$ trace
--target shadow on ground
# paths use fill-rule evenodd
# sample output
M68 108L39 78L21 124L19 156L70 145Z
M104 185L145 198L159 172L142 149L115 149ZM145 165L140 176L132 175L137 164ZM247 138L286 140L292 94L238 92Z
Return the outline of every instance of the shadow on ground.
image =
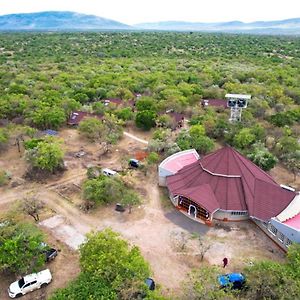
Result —
M174 209L165 213L165 217L173 223L190 233L198 233L205 234L211 229L207 225L201 224L185 216L185 215Z

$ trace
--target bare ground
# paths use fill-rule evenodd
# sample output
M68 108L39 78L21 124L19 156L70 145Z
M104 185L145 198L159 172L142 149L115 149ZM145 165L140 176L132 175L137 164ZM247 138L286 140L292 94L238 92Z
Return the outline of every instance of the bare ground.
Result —
M46 290L47 295L56 288L65 286L70 279L75 277L79 273L78 254L71 250L72 246L80 242L80 237L92 230L100 230L109 227L118 232L131 243L139 246L144 256L149 262L153 271L153 276L158 283L162 285L165 294L179 293L181 288L178 278L183 278L192 268L199 267L203 263L221 266L223 257L229 257L228 271L237 271L254 260L269 259L283 261L284 255L279 248L270 240L251 222L218 224L214 227L208 227L187 218L182 214L175 210L157 184L157 173L155 169L149 171L146 175L139 171L128 171L126 177L141 195L144 200L143 204L133 210L132 214L115 212L113 206L104 207L87 214L79 209L80 199L80 188L77 192L73 184L80 186L86 175L86 166L92 164L118 170L126 169L127 159L137 151L144 150L145 144L126 136L106 155L101 154L101 146L84 141L73 128L60 131L60 137L64 138L68 170L58 179L52 178L45 184L30 182L25 182L21 186L13 188L0 188L0 210L8 210L14 202L28 192L35 192L45 203L52 213L44 217L41 227L53 241L53 245L63 250L50 267L54 280ZM13 149L1 155L1 165L4 169L8 168L15 177L21 178L25 171L26 167L24 160ZM204 262L199 261L199 243L195 236L197 232L210 247L204 256ZM3 293L12 279L1 276L0 299L6 299ZM149 140L149 133L128 130L143 140ZM276 173L277 179L287 179L284 169ZM75 158L74 153L82 150L88 153L80 158ZM53 217L60 220L58 226L53 226ZM62 246L68 239L70 247ZM40 296L39 291L32 294ZM42 298L23 298L27 299L44 299ZM18 167L13 167L14 161Z

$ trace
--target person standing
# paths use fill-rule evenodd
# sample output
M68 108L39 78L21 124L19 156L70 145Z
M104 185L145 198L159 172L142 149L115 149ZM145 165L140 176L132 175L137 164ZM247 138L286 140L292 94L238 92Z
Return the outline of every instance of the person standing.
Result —
M228 264L228 258L224 257L226 258L223 258L223 268L225 268Z

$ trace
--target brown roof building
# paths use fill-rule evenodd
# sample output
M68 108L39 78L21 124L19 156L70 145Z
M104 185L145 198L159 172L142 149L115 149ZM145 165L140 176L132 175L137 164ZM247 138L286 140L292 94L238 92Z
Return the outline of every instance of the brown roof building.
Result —
M103 115L90 113L86 112L79 111L75 111L71 113L69 118L68 121L68 125L72 125L74 126L79 125L79 124L84 118L89 117L95 117L101 120L103 117Z
M194 162L185 166L175 174L166 178L166 184L169 190L173 202L177 208L196 218L207 220L218 219L239 220L251 217L264 221L271 219L281 213L292 201L297 196L295 192L285 189L278 185L272 178L272 177L231 147L225 147Z

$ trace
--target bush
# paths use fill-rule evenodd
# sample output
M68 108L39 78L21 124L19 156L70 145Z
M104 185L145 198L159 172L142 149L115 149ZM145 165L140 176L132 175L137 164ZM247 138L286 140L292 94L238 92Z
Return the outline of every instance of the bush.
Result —
M129 206L130 202L130 198L132 200L131 204L133 205L139 203L140 201L139 197L129 188L127 187L121 179L114 177L110 177L101 175L97 178L91 179L85 181L83 185L83 196L85 200L92 201L99 205L110 203L113 203L125 201Z
M145 130L149 130L154 127L155 127L156 123L156 113L150 110L143 110L145 111L138 112L136 116L135 122L137 127Z
M8 143L9 139L9 135L7 130L2 128L0 128L0 150L5 148Z
M234 146L240 149L244 149L248 147L254 143L256 139L256 137L252 132L250 128L242 128L239 133L233 138Z
M94 141L101 138L103 136L104 130L104 126L100 120L94 117L90 117L92 118L86 118L80 122L78 129L80 133L90 140L93 141Z
M7 173L3 170L0 169L0 187L5 185L7 183L8 179Z
M133 119L133 113L131 108L127 107L128 108L124 108L116 111L115 113L118 118L124 121L128 121Z
M277 161L278 161L276 157L271 153L260 143L258 144L254 144L253 148L254 148L253 152L248 155L248 158L252 161L258 166L265 171L269 171L270 170L276 165Z

